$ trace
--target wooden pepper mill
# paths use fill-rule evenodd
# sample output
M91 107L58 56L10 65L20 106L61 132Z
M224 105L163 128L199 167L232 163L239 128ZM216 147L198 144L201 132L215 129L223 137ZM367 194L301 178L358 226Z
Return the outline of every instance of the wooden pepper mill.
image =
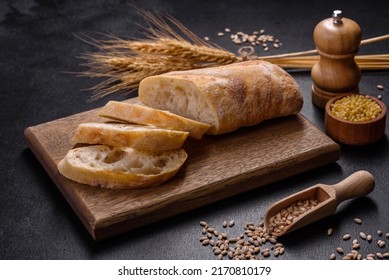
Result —
M317 51L320 56L319 61L313 67L311 71L311 76L313 81L312 92L312 102L323 109L329 99L338 95L348 93L359 93L358 85L361 78L361 72L354 58L358 51L360 45L362 34L360 27L357 23L347 18L342 17L342 12L339 10L335 10L332 17L322 21L314 28L313 36Z

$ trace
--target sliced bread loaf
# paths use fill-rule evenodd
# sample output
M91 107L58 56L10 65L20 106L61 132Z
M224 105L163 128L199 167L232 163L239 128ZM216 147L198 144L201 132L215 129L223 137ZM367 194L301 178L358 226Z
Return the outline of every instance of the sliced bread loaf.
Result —
M109 188L122 189L152 186L160 184L166 181L175 175L181 167L187 158L186 152L182 149L167 151L153 152L141 151L126 147L111 147L104 145L95 145L71 149L67 154L58 164L58 169L61 174L67 178L82 184L86 184L94 186L100 186L104 188Z
M186 118L180 116L169 112L151 108L143 105L127 103L125 102L110 101L99 111L99 116L115 120L118 120L131 123L156 126L162 128L189 132L189 136L197 139L201 139L203 135L208 131L211 126L209 124L203 123Z
M156 151L171 150L181 148L189 133L188 132L163 129L151 126L138 125L118 123L81 123L78 127L73 137L73 141L76 143L93 144L102 144L120 147L131 147L135 149L144 150Z
M139 85L139 98L142 103L153 108L164 110L201 122L207 123L212 125L207 134L221 134L233 131L241 127L254 125L268 119L297 113L302 109L303 99L298 85L291 75L276 65L260 60L251 60L246 62L234 63L229 65L191 70L171 72L156 76L151 76L142 80Z

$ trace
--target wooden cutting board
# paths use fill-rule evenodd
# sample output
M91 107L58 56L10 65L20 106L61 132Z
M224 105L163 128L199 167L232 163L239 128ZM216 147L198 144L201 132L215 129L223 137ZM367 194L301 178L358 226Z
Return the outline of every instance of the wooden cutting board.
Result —
M241 129L229 134L217 136L206 136L201 140L188 139L184 145L188 158L183 167L174 178L160 186L135 190L118 190L102 189L76 183L63 177L58 171L56 165L72 147L71 138L77 126L83 122L97 121L101 122L106 121L97 116L98 109L85 112L27 128L24 133L26 143L38 159L95 240L103 239L225 198L325 165L338 160L340 153L340 147L310 122L300 114L266 121L256 126ZM137 103L138 98L125 101Z

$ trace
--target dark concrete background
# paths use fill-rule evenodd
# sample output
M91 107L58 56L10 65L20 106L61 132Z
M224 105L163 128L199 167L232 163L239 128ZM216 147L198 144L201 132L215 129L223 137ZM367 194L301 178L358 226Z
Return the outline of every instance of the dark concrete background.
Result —
M75 35L85 34L97 38L103 33L112 33L119 36L142 36L140 25L145 23L131 4L149 11L154 10L169 13L201 37L208 36L214 42L235 53L238 49L227 37L219 38L216 34L227 26L234 31L251 32L262 28L282 41L283 45L279 50L273 50L267 54L277 54L313 49L312 30L318 22L330 16L334 9L342 9L346 17L352 18L361 25L364 39L389 33L389 7L386 1L250 1L246 0L238 1L104 1L26 0L4 1L0 3L0 128L1 134L0 259L214 259L210 249L201 246L198 240L201 235L200 220L205 220L221 229L223 220L236 220L236 226L228 231L232 234L243 232L242 226L249 221L259 221L269 205L282 197L317 183L336 183L357 170L364 169L370 171L376 177L376 189L369 197L346 202L340 206L336 214L284 238L286 253L279 259L327 259L337 246L344 245L341 238L346 231L354 236L361 230L373 234L376 241L378 228L389 233L388 128L385 137L373 145L359 148L342 147L341 159L336 163L270 185L133 231L101 242L94 242L33 154L26 146L23 139L23 130L28 127L102 106L110 99L120 100L137 95L113 95L94 102L88 102L91 92L83 90L96 84L98 80L78 77L67 72L79 72L86 69L81 66L80 54L94 50L92 46L81 41ZM300 85L305 101L302 114L323 130L323 112L311 104L310 93L311 81L309 71L289 71ZM361 92L376 96L381 93L385 104L389 107L389 91L388 71L364 72L360 85ZM388 41L361 47L360 53L370 54L389 53ZM361 253L366 254L377 250L372 244L362 243ZM363 224L358 227L351 221L356 217L362 218ZM336 231L330 239L326 234L326 230L332 226ZM376 90L377 83L386 86L384 91Z

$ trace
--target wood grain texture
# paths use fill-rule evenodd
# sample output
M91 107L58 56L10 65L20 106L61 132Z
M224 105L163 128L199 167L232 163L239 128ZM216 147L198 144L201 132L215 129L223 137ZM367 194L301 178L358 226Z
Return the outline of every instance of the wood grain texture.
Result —
M320 56L320 60L312 67L311 76L313 82L312 91L312 100L314 104L325 109L325 105L328 100L340 94L353 93L359 93L359 88L358 84L361 79L361 71L354 59L357 53L361 42L362 32L358 24L352 20L347 18L342 18L340 23L334 23L333 18L328 18L318 23L314 30L313 37L317 50Z
M300 114L266 121L256 126L244 128L229 134L217 136L206 136L201 140L188 139L183 147L188 154L188 159L182 168L175 177L162 185L150 188L134 190L120 190L102 189L72 182L59 174L56 165L72 147L71 138L79 123L93 121L105 121L97 115L98 109L90 111L30 127L25 130L25 141L36 156L95 240L102 239L220 200L336 161L340 154L339 146ZM137 98L127 101L137 103Z

